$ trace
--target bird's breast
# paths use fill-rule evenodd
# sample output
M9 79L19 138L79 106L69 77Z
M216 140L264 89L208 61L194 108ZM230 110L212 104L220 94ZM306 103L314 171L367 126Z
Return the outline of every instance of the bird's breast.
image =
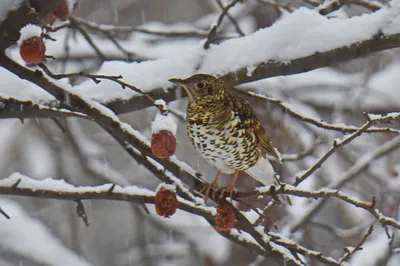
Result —
M254 134L247 132L245 128L241 127L242 120L237 116L232 119L221 123L214 124L206 123L203 121L187 121L187 129L189 138L197 151L206 159L224 173L231 173L237 170L245 170L255 164L259 158L260 154L256 144L256 138Z

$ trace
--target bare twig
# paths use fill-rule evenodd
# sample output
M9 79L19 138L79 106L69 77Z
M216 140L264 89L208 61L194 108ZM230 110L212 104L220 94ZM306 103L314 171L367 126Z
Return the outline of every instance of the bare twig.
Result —
M328 186L328 189L338 190L344 186L348 182L352 180L362 172L368 168L372 161L382 156L387 155L400 147L400 135L383 144L374 151L366 154L357 160L355 164ZM291 232L293 232L300 228L304 223L312 217L323 207L326 202L326 198L323 198L322 200L314 204L310 209L305 212L303 216L298 219L295 224L291 226ZM375 208L374 211L370 213L378 220L383 224L388 237L390 236L386 225L396 226L395 227L400 229L400 226L394 219L388 218L384 216ZM372 202L372 207L376 203Z
M104 32L104 34L117 48L119 50L122 52L126 59L125 61L130 62L132 62L134 59L135 53L128 51L123 47L121 45L109 32Z
M295 154L282 154L281 157L281 161L284 162L295 161L300 160L308 156L313 154L318 145L322 143L321 141L315 141L312 146L305 150L299 153Z
M346 253L344 255L339 261L342 263L350 259L351 256L356 252L362 248L362 246L370 235L372 234L373 229L373 225L371 225L367 231L357 244L357 245L353 247L349 250L350 249L346 249Z
M271 238L271 242L273 242L277 244L286 248L293 253L298 253L312 258L320 261L327 265L332 265L341 266L342 264L334 259L332 258L323 256L321 252L316 251L308 249L288 239L284 239L280 234L269 232L268 234Z
M153 35L167 37L192 37L203 38L208 36L208 32L194 29L189 31L156 31L142 28L122 26L106 25L100 25L82 18L74 17L75 21L81 24L90 29L102 32L115 33L125 33L136 32ZM53 29L58 31L58 28ZM70 25L65 25L68 26Z
M85 119L91 119L86 115L79 112L75 112L62 108L50 107L40 104L34 103L30 100L21 100L13 98L8 98L0 97L0 103L1 107L0 118L18 118L22 120L26 118L48 118L68 116L84 118Z
M102 79L103 80L109 80L114 82L120 85L123 89L128 88L142 95L148 100L164 114L168 113L168 109L164 106L160 106L160 105L155 103L157 102L151 96L140 89L128 83L121 81L123 77L120 75L116 76L112 76L97 74L91 74L79 72L79 73L56 74L52 73L49 68L45 65L43 64L39 64L39 65L44 71L47 75L55 79L61 79L75 77L84 77L92 79L96 84L100 83Z
M12 218L0 207L0 212L5 218L10 219Z
M66 184L64 181L47 179L47 182L53 182L55 189L45 184L39 180L35 180L25 176L18 176L14 174L15 176L0 180L0 194L5 195L13 195L52 199L77 201L77 211L78 215L82 215L82 206L79 206L79 201L86 200L111 200L133 202L140 204L147 203L154 203L155 192L146 189L138 188L135 186L122 187L115 185L112 193L108 192L111 184L107 184L98 186L77 187L70 184ZM210 219L214 219L213 212L214 212L212 207L198 206L181 198L178 198L179 203L178 208ZM15 181L17 177L21 184L17 187L9 187ZM133 188L137 193L131 193ZM30 185L35 185L31 189ZM60 189L61 185L65 189Z
M92 37L88 34L84 28L82 28L71 16L70 21L71 25L72 25L82 34L85 39L96 52L101 59L103 60L107 60L107 57L100 49L95 43L92 39Z
M319 168L322 166L322 165L338 148L343 146L347 144L359 136L373 124L374 123L370 120L365 123L361 128L352 134L344 138L343 140L339 141L334 141L333 145L319 160L303 173L297 176L296 177L295 181L294 186L298 186L301 183L312 174Z
M224 8L217 21L216 25L213 26L208 35L204 45L204 48L207 49L209 48L211 43L216 40L217 30L218 28L221 24L223 20L223 19L227 14L230 8L234 7L235 5L241 1L242 0L234 0Z
M317 6L321 4L322 4L322 2L318 0L304 0L305 2L313 6Z
M381 5L375 4L374 3L370 1L360 0L342 0L338 1L332 1L327 5L322 5L321 7L317 8L320 14L322 15L326 15L338 10L342 7L346 5L356 5L364 7L368 9L373 12L377 11L377 10L381 9Z
M290 7L290 5L278 3L278 2L271 0L258 0L258 2L265 4L266 4L273 7L278 10L281 9L283 9L289 12L293 12L293 8Z
M300 197L316 199L325 199L331 197L339 199L354 206L365 210L372 214L382 225L388 225L400 229L400 222L392 218L382 215L375 207L375 198L370 202L362 201L352 196L347 195L337 189L322 189L314 191L310 191L302 189L298 189L290 185L283 184L277 187L273 185L266 187L262 187L255 191L249 192L237 192L233 194L233 198L241 198L253 196L262 196L283 195L290 195Z
M294 110L288 105L284 103L280 100L274 98L268 97L264 95L252 92L243 92L260 99L265 100L277 106L281 109L286 113L287 113L293 117L307 123L309 123L320 128L336 131L344 133L353 133L360 129L360 128L352 126L334 125L309 117L303 115L299 113ZM368 128L364 131L369 133L376 132L389 132L393 133L400 134L400 130L387 127L383 128L374 127L372 128ZM383 123L377 120L376 123ZM391 119L396 119L395 117Z
M230 14L228 11L226 15L231 22L235 28L235 29L240 36L245 36L244 32L241 30L239 25L235 18L231 15ZM221 0L216 0L217 3L222 10L224 9L223 2L222 4Z

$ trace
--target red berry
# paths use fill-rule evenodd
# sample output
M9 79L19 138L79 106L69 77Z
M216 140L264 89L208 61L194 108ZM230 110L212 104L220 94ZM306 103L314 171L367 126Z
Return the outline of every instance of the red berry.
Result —
M159 216L167 217L167 218L174 214L176 211L178 202L177 199L176 195L174 192L162 187L157 193L155 197L155 201L154 202L156 211Z
M174 155L176 148L176 139L175 137L170 131L166 130L160 130L152 135L151 144L151 148L153 153L157 158L162 159L169 158L173 155Z
M69 19L70 13L70 12L67 0L63 0L53 11L53 14L58 18L61 20L65 20Z
M227 231L233 228L235 221L235 214L232 208L228 206L218 206L217 209L217 215L215 219L215 227L217 231Z
M36 36L35 37L31 37L23 41L20 47L20 54L23 60L28 64L37 64L41 63L45 61L45 54L46 48L44 43L40 37Z

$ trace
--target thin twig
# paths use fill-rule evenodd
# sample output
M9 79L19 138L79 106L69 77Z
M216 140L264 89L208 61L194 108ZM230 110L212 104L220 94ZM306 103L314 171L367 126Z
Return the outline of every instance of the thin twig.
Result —
M331 13L341 8L346 5L352 5L352 4L364 7L368 9L373 12L377 11L377 10L381 9L381 5L375 4L370 1L360 0L343 0L339 1L331 1L329 5L318 7L317 9L321 15L326 15Z
M66 200L76 201L79 207L79 201L84 200L110 200L132 202L141 204L145 203L149 203L153 204L156 193L147 189L143 189L133 186L122 187L117 185L112 193L109 192L110 184L95 186L74 186L70 184L66 184L64 181L47 179L47 182L52 182L56 185L52 188L39 180L36 180L22 175L18 180L22 180L18 187L9 187L15 180L17 176L12 176L8 178L0 180L0 194L5 195L15 195L27 197L45 198L49 199ZM204 206L196 206L192 203L181 198L178 198L179 203L177 208L208 218L213 219L214 217L212 213L213 208ZM68 187L68 189L60 189L60 186ZM135 190L136 194L131 192L131 188ZM82 212L80 205L78 213ZM31 188L28 186L34 184L36 185ZM27 180L29 185L24 185Z
M295 183L294 181L294 186L298 186L301 183L312 174L319 168L322 166L322 165L338 148L343 146L347 144L359 136L373 124L373 122L371 121L367 121L361 128L352 134L346 137L342 140L341 141L337 141L335 140L331 148L314 164L307 170L303 173L300 175L296 176Z
M321 128L340 132L345 133L353 133L360 129L359 127L349 126L338 125L334 125L309 117L303 115L295 111L290 107L286 104L281 102L281 100L273 98L257 93L252 92L242 92L249 95L260 99L265 100L276 105L286 113L287 113L293 117L300 120L318 127ZM371 133L374 132L389 132L393 133L400 134L400 130L386 127L384 128L373 127L371 128L367 128L365 132Z
M266 4L273 7L278 10L280 9L284 9L289 12L293 12L293 8L290 7L290 5L278 3L276 1L264 0L258 0L258 2L265 4Z
M344 256L339 260L341 264L342 263L350 259L351 256L356 252L362 248L362 246L370 235L372 234L373 229L373 225L371 225L365 234L357 244L356 246L351 248L351 250L347 249L346 248L346 252L344 255Z
M167 110L166 106L162 106L156 103L155 99L151 97L151 96L140 89L128 83L121 81L122 77L121 75L115 76L104 75L98 74L91 74L79 72L74 73L60 74L56 74L51 72L49 68L45 65L43 64L39 64L38 66L43 69L44 72L49 76L55 79L60 79L76 77L85 77L91 79L97 84L101 82L101 80L109 80L114 82L120 85L123 89L128 88L142 95L148 100L152 103L153 106L157 107L160 111L160 112L164 114L168 113L168 108Z
M356 161L356 163L329 185L327 189L333 190L337 190L341 189L344 185L352 180L356 177L362 172L368 168L372 161L383 156L388 154L396 150L400 147L400 135L383 144L374 151L370 153L364 155ZM293 232L297 230L301 227L322 208L327 201L324 197L321 201L317 202L302 215L302 217L298 217L298 220L291 227L290 231ZM378 209L374 209L371 213L383 226L388 237L390 237L389 231L386 225L392 225L399 224L394 226L400 228L400 224L393 219L385 217ZM372 207L375 206L375 198L373 198L372 203Z
M281 157L281 161L283 162L287 162L301 160L310 155L314 152L318 145L322 144L322 142L320 141L315 141L312 146L305 150L299 153L295 154L282 154ZM277 159L273 159L276 160L277 162Z
M22 120L25 118L48 118L68 116L78 117L91 120L87 115L78 112L74 112L63 108L50 107L42 104L34 103L30 100L21 100L13 98L5 98L0 96L0 105L2 105L0 114L0 118L18 118ZM54 106L60 103L53 103L49 106Z
M228 18L231 22L235 28L235 29L240 36L245 36L244 32L241 29L238 23L235 18L231 15L230 14L228 11L227 14L226 14ZM222 10L224 9L223 2L222 4L221 0L216 0L217 3Z
M339 199L354 206L365 210L372 214L382 225L387 225L392 226L395 228L400 229L400 222L392 218L385 216L378 211L375 207L376 203L374 197L371 202L362 201L352 196L347 195L337 189L322 189L315 191L310 191L302 189L298 189L293 186L285 184L278 186L272 185L268 187L262 187L257 190L249 192L233 192L233 198L243 198L257 196L289 195L293 196L316 199L325 199L331 197Z
M234 0L224 8L217 21L216 25L213 26L210 31L207 37L207 39L204 45L204 49L208 49L209 48L211 43L215 41L218 27L220 26L223 20L223 19L227 14L230 8L234 7L235 5L241 1L242 0Z
M135 55L136 54L127 50L123 47L122 46L109 32L104 32L104 34L117 48L118 49L123 53L125 57L127 62L132 62Z
M73 17L76 23L79 23L92 30L99 31L105 33L105 32L112 33L126 33L137 32L151 35L167 37L192 37L203 38L208 36L208 32L201 30L194 29L187 31L160 31L152 30L141 28L124 26L106 25L100 25L96 23L77 17ZM56 28L50 28L49 31L57 31L61 27ZM67 24L62 27L73 26Z
M100 49L95 43L92 38L86 31L87 30L83 29L71 16L70 20L71 24L72 25L82 34L85 39L96 52L101 59L103 60L107 60L107 57Z
M0 212L5 218L10 219L12 218L0 207Z

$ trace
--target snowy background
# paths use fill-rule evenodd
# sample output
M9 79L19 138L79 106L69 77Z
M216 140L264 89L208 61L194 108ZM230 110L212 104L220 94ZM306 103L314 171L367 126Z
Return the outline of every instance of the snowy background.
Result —
M400 52L399 47L400 21L400 1L348 1L348 5L338 6L340 1L285 1L245 0L236 4L218 27L216 38L208 49L203 48L210 30L216 24L221 13L220 2L224 7L232 1L206 0L79 0L71 21L57 21L52 25L59 30L48 33L56 41L46 40L46 54L55 56L44 64L54 73L89 73L107 75L122 75L123 81L166 101L177 125L177 148L175 160L183 161L200 173L205 180L211 181L217 171L198 155L187 139L184 121L187 99L168 79L187 77L195 73L209 73L232 81L228 74L238 77L237 88L251 104L268 132L274 145L283 154L284 164L272 163L285 183L292 184L332 148L334 140L343 140L368 121L364 113L398 116L400 109ZM0 207L11 219L0 216L0 266L19 265L93 266L126 265L281 265L282 261L258 255L220 235L203 217L181 210L168 219L157 216L153 204L146 204L149 215L140 204L107 200L83 200L90 227L76 214L76 202L44 198L15 196L7 188L21 178L20 188L71 192L108 190L102 184L117 184L119 192L152 196L161 181L151 172L139 164L97 123L63 111L48 112L58 101L39 86L12 73L4 67L0 67L0 150L0 195ZM394 221L395 226L383 227L370 212L338 199L318 200L291 195L292 205L275 205L266 212L267 218L255 229L270 228L272 232L339 262L345 254L344 247L355 247L364 237L370 225L375 227L362 244L362 248L345 261L355 266L400 265L399 213L400 209L400 119L394 119L388 124L375 124L360 136L339 148L297 188L309 191L321 189L338 189L357 201L370 202L374 196L379 214ZM159 111L137 92L109 80L98 82L76 75L70 78L55 81L45 76L65 91L79 96L122 125L130 124L124 129L150 141L152 122ZM373 46L359 58L357 54L348 54L349 61L331 56L326 67L314 69L312 56L328 52L379 36L397 36L397 43L384 49ZM262 211L271 198L250 197L234 204L252 222L259 216L252 208ZM308 57L312 58L289 71L258 77L257 66L263 62L279 62L284 68L295 60ZM7 98L40 104L40 110L26 114L23 103L15 110L7 109ZM244 174L239 177L236 188L240 191L253 191L259 184ZM21 1L3 0L0 4L0 24ZM20 65L25 66L16 43L6 49L5 54ZM300 256L305 265L324 265L316 256ZM234 229L229 233L251 243L251 237ZM336 129L326 128L308 122L307 117ZM232 177L222 176L221 185L228 185ZM289 257L294 255L283 247L279 252ZM103 104L118 114L118 118L111 112L99 104ZM204 211L214 212L213 208L202 206ZM282 100L281 104L267 97ZM384 132L376 128L390 128ZM209 200L208 206L217 206Z

